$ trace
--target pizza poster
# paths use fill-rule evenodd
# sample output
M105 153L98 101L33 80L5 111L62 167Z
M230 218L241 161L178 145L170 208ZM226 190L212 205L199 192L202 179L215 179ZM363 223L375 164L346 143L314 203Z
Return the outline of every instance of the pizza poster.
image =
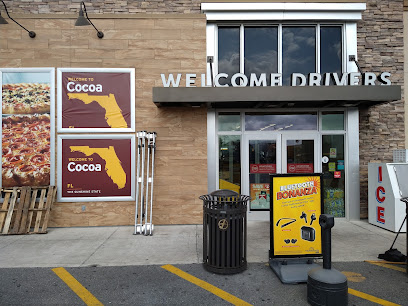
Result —
M135 88L134 69L66 69L62 68L58 70L58 81L59 87L58 94L59 116L58 128L60 132L130 132L134 131L134 94Z
M2 187L29 186L44 186L54 184L53 165L54 157L53 124L54 112L54 68L9 68L1 70L2 142L2 160L1 169L2 173L1 182Z
M321 228L319 222L319 218L322 212L322 182L320 174L303 176L304 175L271 175L271 182L271 257L313 257L322 255Z
M134 167L134 136L96 137L89 136L81 137L68 135L59 137L59 171L60 175L59 184L60 195L61 201L103 201L133 200L134 192L132 187L134 174L132 170Z

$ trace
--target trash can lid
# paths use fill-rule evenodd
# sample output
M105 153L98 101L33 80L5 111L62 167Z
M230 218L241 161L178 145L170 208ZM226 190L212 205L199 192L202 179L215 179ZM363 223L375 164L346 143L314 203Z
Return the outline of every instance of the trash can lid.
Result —
M222 190L217 190L212 192L210 195L215 196L226 197L231 197L240 195L236 192L231 190L225 189L220 189Z

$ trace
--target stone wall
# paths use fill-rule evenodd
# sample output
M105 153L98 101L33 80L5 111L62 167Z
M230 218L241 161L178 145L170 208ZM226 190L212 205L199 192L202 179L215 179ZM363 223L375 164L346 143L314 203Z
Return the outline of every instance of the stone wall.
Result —
M117 1L113 0L92 0L84 2L88 13L106 14L109 13L129 13L133 14L138 13L166 14L173 13L180 13L184 14L191 13L200 13L200 8L201 0L127 0L123 0ZM11 12L21 14L21 13L28 14L46 14L50 13L67 14L77 13L81 2L76 0L70 1L64 0L32 1L18 0L16 1L5 1L10 13Z
M363 20L358 23L358 61L363 71L377 72L386 71L392 74L391 80L394 85L403 85L404 81L403 30L403 0L367 0L367 9L363 14ZM360 110L360 149L361 213L361 218L367 218L368 194L368 162L392 162L394 149L405 149L404 104L403 100Z

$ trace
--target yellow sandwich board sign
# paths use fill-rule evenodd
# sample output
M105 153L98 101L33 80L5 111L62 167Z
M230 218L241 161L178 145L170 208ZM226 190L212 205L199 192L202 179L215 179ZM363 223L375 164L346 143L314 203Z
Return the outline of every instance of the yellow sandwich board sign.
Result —
M270 192L271 204L270 217L271 243L270 258L316 257L322 256L321 228L318 221L323 208L322 195L323 188L321 174L280 174L278 175L271 175L271 185Z

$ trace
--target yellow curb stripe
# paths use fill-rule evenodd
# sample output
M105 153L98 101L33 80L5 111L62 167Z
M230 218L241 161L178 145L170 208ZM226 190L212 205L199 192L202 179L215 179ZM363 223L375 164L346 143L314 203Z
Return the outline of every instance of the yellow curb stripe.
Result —
M348 289L348 293L366 300L376 303L380 305L389 306L401 306L401 305L390 302L376 297L359 291L349 288Z
M391 264L402 265L406 265L406 263L404 262L388 262L390 261L384 262L384 260L365 260L365 262L372 263L384 263Z
M162 268L188 281L204 289L217 296L234 305L241 305L252 306L252 305L226 292L210 284L191 275L171 265L163 265Z
M86 305L100 305L104 305L95 297L83 286L67 271L64 268L60 267L59 268L55 268L51 270L66 283L71 290L75 293L84 301Z
M386 268L392 269L398 271L402 272L406 272L406 269L401 267L397 267L392 265L380 262L371 261L367 261L368 263L379 266Z

